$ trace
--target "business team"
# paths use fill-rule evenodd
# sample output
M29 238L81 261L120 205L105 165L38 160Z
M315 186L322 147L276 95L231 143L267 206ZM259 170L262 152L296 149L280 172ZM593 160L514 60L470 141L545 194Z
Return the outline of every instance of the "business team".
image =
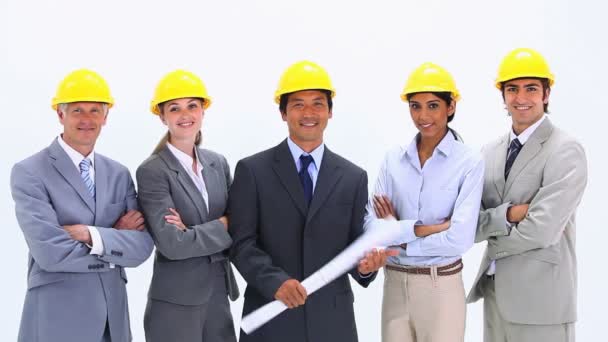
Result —
M555 78L542 54L525 47L511 51L500 64L495 86L500 91L511 122L508 132L476 153L448 123L454 120L460 93L449 71L433 63L425 63L412 72L401 95L418 133L410 143L387 152L370 197L366 171L327 148L323 135L332 114L335 91L327 71L309 60L295 63L284 71L274 97L289 134L279 145L238 161L233 181L228 162L223 155L201 147L203 118L212 101L202 80L190 71L176 70L164 76L157 85L150 108L168 131L137 171L138 196L127 168L95 151L95 145L114 102L106 81L97 73L81 68L62 79L51 105L64 129L49 146L13 166L10 183L17 219L28 247L28 281L18 341L131 341L125 267L138 267L156 250L144 321L146 341L237 341L228 300L240 296L230 261L247 282L243 316L273 300L280 300L290 309L249 335L241 332L240 341L357 341L353 291L345 274L310 296L300 282L338 254L368 229L380 224L396 224L403 230L402 244L369 251L348 274L364 288L374 280L379 269L385 266L381 324L383 341L464 341L466 303L484 298L484 341L575 341L576 285L575 215L587 182L587 162L582 144L549 121L548 104ZM488 244L477 278L467 298L464 293L461 256L476 242Z

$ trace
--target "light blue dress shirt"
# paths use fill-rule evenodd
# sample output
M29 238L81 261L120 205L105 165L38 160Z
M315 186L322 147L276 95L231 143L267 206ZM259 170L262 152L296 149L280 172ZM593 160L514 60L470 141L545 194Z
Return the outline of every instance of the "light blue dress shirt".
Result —
M307 155L311 155L314 161L310 163L307 170L311 178L313 185L313 195L315 189L318 176L319 169L320 169L324 151L324 145L323 143L310 153L304 151L289 138L288 137L287 142L290 151L295 162L297 171L299 172L301 168L301 164L300 157L302 154Z
M399 224L404 233L398 243L407 243L407 249L401 249L399 256L389 258L388 264L423 266L450 264L457 260L473 245L479 213L483 186L484 164L481 155L454 138L452 133L448 132L435 149L431 156L421 168L417 147L418 135L406 148L400 147L390 150L387 154L381 167L374 190L366 208L365 229L369 229L379 222L373 207L373 195L386 195L391 202L399 219L395 224ZM447 219L451 219L451 225L448 230L421 238L416 237L414 231L414 223L427 225L440 223Z

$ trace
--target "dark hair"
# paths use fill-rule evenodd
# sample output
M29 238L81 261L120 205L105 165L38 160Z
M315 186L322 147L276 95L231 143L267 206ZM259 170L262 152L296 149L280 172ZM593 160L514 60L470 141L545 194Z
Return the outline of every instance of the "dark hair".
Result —
M292 93L287 93L280 96L280 98L279 109L282 114L285 114L289 97L292 94L296 92L290 92ZM328 107L330 112L331 112L333 107L333 103L331 93L331 91L324 89L309 89L319 91L325 94L327 98Z
M450 106L454 101L452 97L452 93L450 92L427 92L437 97L445 102L447 106ZM447 121L448 123L452 121L454 119L455 115L455 110L452 115L448 116ZM409 102L411 98L415 95L420 93L411 93L406 96L408 102Z
M504 94L505 87L505 83L509 81L523 79L532 79L540 81L542 86L543 96L543 101L545 97L546 90L551 88L550 87L549 81L547 78L527 77L520 77L522 78L517 78L503 82L501 84L501 92L503 100L504 102L505 98L505 92ZM549 104L547 103L543 103L544 112L548 114L549 114L549 112L548 108Z

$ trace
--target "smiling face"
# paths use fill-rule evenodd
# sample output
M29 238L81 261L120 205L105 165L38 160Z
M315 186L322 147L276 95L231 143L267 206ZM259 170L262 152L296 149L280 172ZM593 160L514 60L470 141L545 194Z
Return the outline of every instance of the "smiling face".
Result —
M544 105L548 103L550 91L548 88L543 91L543 86L540 79L524 78L506 81L503 86L503 97L508 111L512 117L514 131L518 134L535 123L543 117L544 113Z
M168 128L170 135L170 141L175 141L194 142L198 133L201 129L204 115L203 104L202 100L197 98L180 98L165 102L159 106L161 110L160 119Z
M454 101L449 105L442 99L431 93L418 93L411 96L409 100L409 105L411 117L414 124L419 131L423 139L433 138L440 139L447 133L447 127L448 117L454 114L455 110L455 106Z
M62 137L65 142L84 156L88 156L93 149L102 127L105 125L107 116L107 107L103 103L95 102L75 102L59 106L57 112L60 122L64 127Z
M283 121L287 122L290 138L305 151L310 152L320 145L323 141L323 133L327 125L328 121L332 116L332 112L329 108L327 94L321 91L315 90L305 90L289 94L285 111L282 114Z

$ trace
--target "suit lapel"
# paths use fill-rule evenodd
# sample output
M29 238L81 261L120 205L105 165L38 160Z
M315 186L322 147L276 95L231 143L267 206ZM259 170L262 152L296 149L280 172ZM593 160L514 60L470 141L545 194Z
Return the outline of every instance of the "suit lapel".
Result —
M75 190L91 211L93 213L95 213L95 202L89 193L78 171L66 153L56 140L49 146L49 155L52 160L51 163L62 176Z
M298 209L301 211L302 215L306 216L308 210L304 195L303 189L298 177L296 166L287 144L287 140L285 140L275 148L275 161L273 165L273 168L280 181L287 191Z
M170 169L176 172L176 177L183 189L195 204L196 207L202 220L207 219L207 210L203 199L195 184L176 158L169 149L165 146L159 153L160 158L165 162Z
M553 127L548 118L545 118L544 122L534 131L528 140L524 145L514 162L508 177L506 181L505 194L509 191L515 180L522 171L528 164L540 151L544 142L552 134Z
M494 163L493 172L494 170L493 178L497 191L502 201L502 199L504 194L505 184L504 172L505 168L507 152L509 143L509 133L498 143L496 150L494 152Z
M207 206L203 204L203 211L206 213L202 220L206 220L212 210L212 205L211 198L221 198L218 187L221 182L217 179L218 173L217 167L214 161L210 161L206 158L204 158L203 153L199 148L195 148L197 155L198 160L200 161L203 167L202 174L208 196L208 200ZM206 210L208 205L209 209L210 210ZM201 194L201 199L204 201Z
M95 201L96 213L101 213L103 208L106 204L107 199L106 196L108 188L108 170L107 166L104 160L97 155L95 159L95 165L94 163L95 173L95 193L96 197ZM97 219L101 215L95 215L95 224L98 225Z
M316 213L325 201L333 189L335 185L342 176L342 173L338 171L340 167L336 159L336 155L325 146L321 167L319 171L311 204L308 212L307 221L309 221Z

